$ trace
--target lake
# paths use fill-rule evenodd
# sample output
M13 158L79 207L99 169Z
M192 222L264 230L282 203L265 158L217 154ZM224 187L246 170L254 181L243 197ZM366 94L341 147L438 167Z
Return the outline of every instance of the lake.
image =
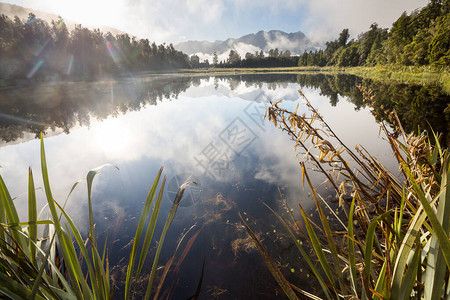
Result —
M173 253L180 235L194 225L186 240L198 233L185 259L171 272L165 283L163 295L178 299L186 299L195 293L204 260L205 268L200 299L232 299L239 298L270 299L283 294L248 237L237 214L242 214L289 280L300 287L314 293L314 283L288 236L264 203L285 216L286 210L293 209L294 216L299 217L299 202L314 215L313 205L308 188L302 189L301 172L293 142L288 135L262 118L271 101L284 100L280 106L293 110L299 104L299 113L309 113L299 94L300 89L344 143L351 148L360 144L387 166L395 170L389 146L379 134L379 126L355 85L361 84L372 88L376 94L373 108L382 115L395 108L406 130L427 129L427 120L435 130L448 134L449 113L445 111L450 98L437 86L386 85L351 76L316 75L306 74L192 75L169 74L130 78L119 81L86 83L51 83L3 88L0 99L0 172L24 220L27 216L27 185L28 167L33 168L40 207L46 203L40 171L38 132L44 131L46 152L50 179L55 199L60 203L64 202L73 184L85 176L89 170L109 163L119 168L107 167L94 179L93 206L100 245L108 237L110 267L119 287L135 230L146 196L160 167L164 167L167 184L156 232L157 240L179 185L186 180L196 181L198 185L189 187L183 198L163 248L160 264L164 265ZM82 181L68 199L67 210L83 231L88 229L87 185ZM321 191L335 208L334 194L325 184ZM311 173L316 186L325 180L319 174ZM114 294L119 299L122 292L119 288ZM154 241L150 252L155 251L156 245ZM283 205L283 194L288 206Z

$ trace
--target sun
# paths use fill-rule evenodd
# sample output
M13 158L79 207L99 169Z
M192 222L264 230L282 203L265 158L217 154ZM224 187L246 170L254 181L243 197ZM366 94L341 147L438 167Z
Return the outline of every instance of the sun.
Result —
M61 15L63 18L85 26L96 26L100 27L103 26L120 27L120 23L123 18L124 8L123 1L118 1L98 0L94 1L88 0L79 0L75 1L72 0L68 1L48 1L52 11Z
M109 119L99 123L92 127L94 142L96 148L102 150L105 154L114 156L121 155L126 152L129 147L131 142L131 134L124 124L117 119Z

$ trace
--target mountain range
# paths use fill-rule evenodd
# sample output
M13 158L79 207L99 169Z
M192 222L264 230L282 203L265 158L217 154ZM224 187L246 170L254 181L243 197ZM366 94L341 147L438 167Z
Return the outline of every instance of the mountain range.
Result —
M243 58L247 52L253 53L262 51L267 53L271 49L278 48L279 51L284 51L289 50L293 54L301 54L305 51L315 50L321 46L313 43L300 31L292 33L288 33L278 30L272 30L270 31L261 31L243 36L238 38L229 38L224 41L216 41L212 42L208 41L190 41L184 42L174 45L175 49L179 50L189 55L198 54L200 57L205 56L211 56L215 51L219 56L228 55L230 50L236 50Z

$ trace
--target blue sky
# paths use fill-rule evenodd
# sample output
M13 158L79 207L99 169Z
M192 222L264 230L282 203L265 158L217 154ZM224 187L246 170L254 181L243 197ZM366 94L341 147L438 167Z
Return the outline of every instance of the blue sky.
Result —
M262 30L270 30L275 29L290 32L302 31L313 40L321 42L336 38L342 28L349 28L352 37L368 29L371 23L376 22L383 27L389 27L404 10L409 13L414 9L425 6L428 0L282 0L192 0L188 1L180 0L36 0L3 0L1 1L60 15L64 18L92 26L111 26L136 36L158 42L176 43L187 40L223 40L229 37L237 37Z

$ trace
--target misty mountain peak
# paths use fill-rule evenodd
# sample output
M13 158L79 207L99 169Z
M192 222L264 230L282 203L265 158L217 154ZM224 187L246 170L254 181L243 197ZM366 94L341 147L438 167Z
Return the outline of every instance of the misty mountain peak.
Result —
M279 48L277 50L284 51L288 50L293 54L301 54L305 51L313 50L317 48L305 35L304 33L300 31L292 33L287 33L280 30L274 30L266 31L262 30L255 33L248 34L238 38L229 38L224 41L206 42L208 41L189 41L180 43L174 46L178 50L182 51L189 55L196 54L201 54L210 55L214 53L221 54L227 53L231 50L235 50L242 56L244 56L246 52L262 51L267 52L271 49Z

